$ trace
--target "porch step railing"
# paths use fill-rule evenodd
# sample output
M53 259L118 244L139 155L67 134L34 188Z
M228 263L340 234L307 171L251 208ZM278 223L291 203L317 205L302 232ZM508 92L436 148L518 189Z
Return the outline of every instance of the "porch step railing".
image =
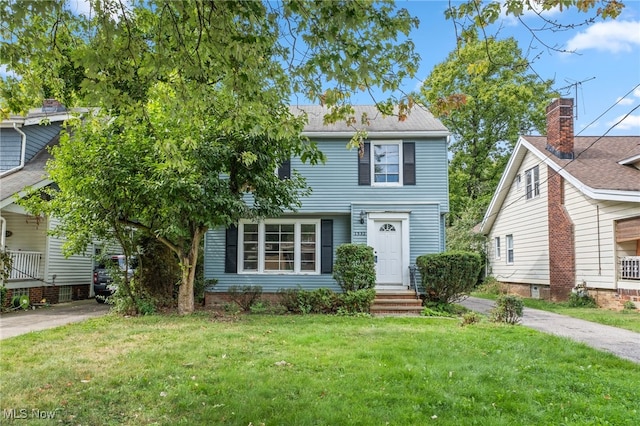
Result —
M625 279L640 280L640 256L627 256L620 258L620 279Z
M42 278L40 268L42 253L38 252L22 251L8 251L12 259L12 268L9 276L9 280L38 279Z

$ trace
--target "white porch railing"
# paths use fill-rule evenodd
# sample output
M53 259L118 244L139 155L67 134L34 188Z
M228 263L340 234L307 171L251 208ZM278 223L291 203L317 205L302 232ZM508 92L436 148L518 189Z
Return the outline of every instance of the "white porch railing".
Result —
M40 262L41 264L42 253L38 252L18 251L8 251L12 259L12 269L8 280L35 279L41 279Z
M631 279L640 280L640 256L627 256L620 258L620 279Z

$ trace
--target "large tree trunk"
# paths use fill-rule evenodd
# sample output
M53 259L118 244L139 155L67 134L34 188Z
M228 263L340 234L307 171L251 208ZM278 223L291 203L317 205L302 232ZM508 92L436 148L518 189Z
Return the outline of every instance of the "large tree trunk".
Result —
M202 229L197 229L193 236L191 248L187 254L180 256L181 268L181 284L179 288L178 299L178 315L186 315L194 312L194 284L200 241L205 231Z

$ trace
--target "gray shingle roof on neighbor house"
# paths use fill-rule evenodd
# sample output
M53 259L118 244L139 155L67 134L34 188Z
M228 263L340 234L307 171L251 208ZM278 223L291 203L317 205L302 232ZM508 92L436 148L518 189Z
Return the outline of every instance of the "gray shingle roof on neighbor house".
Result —
M13 195L19 193L28 187L38 187L49 182L47 174L45 170L46 162L52 157L45 146L31 161L30 161L20 170L5 176L0 179L0 207L3 207L13 202ZM58 142L56 137L55 143Z
M297 114L306 112L309 120L304 130L305 133L324 133L328 132L345 133L353 133L357 129L369 132L408 133L412 134L433 132L440 135L449 134L448 129L425 108L420 106L413 106L405 121L400 121L397 116L383 116L374 105L354 105L356 124L350 126L343 120L333 124L325 125L323 121L325 115L330 112L328 108L316 105L290 106L292 113ZM367 125L361 124L361 117L364 112L371 123Z
M574 138L574 160L561 160L546 149L547 140L546 136L523 136L524 139L530 143L540 152L586 186L594 189L624 191L640 191L640 171L632 165L624 165L619 163L640 155L640 136L622 136L588 137L580 136Z

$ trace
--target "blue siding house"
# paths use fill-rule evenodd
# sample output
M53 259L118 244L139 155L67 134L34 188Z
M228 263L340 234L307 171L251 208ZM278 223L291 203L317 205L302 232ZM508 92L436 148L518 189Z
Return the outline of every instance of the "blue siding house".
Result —
M372 106L355 106L355 116L360 117L364 112L370 118L363 153L345 148L355 131L345 123L323 125L323 116L329 111L319 106L291 107L294 113L304 111L309 119L304 134L317 144L326 157L326 163L312 166L292 157L289 166L303 175L313 192L303 199L300 210L258 223L242 221L228 229L212 229L205 236L205 279L217 279L219 283L206 289L212 295L226 292L232 286L260 285L265 293L274 293L281 289L301 287L305 289L329 288L335 291L341 290L331 275L336 247L345 243L362 243L373 247L376 257L376 290L406 290L410 283L410 267L421 254L443 252L445 245L444 218L449 209L448 198L448 167L447 150L448 130L424 108L415 106L404 122L394 116L384 117Z

